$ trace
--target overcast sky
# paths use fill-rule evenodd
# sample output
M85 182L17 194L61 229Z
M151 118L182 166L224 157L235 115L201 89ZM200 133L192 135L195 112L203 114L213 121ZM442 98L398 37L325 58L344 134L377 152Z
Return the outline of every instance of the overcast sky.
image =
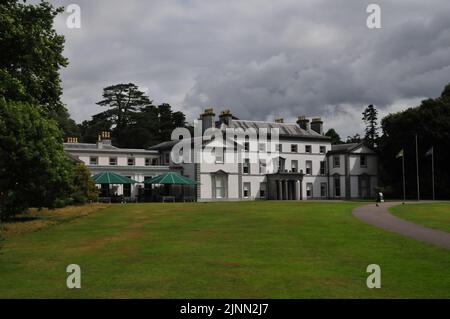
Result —
M295 121L298 115L313 117L321 116L325 122L325 128L335 127L343 137L362 132L361 113L368 104L375 104L383 115L416 105L424 98L439 95L446 83L450 82L450 5L448 0L407 0L373 1L351 0L161 0L81 0L63 1L51 0L56 5L78 4L81 8L81 29L66 28L67 13L58 16L56 30L66 36L65 54L71 63L62 73L64 92L63 99L73 117L78 123L103 109L94 104L101 99L102 88L111 84L132 82L143 88L156 103L168 102L177 110L183 111L190 121L196 118L202 109L212 105L216 112L228 108L240 119L271 120L277 117L284 117L286 121ZM381 5L382 29L368 29L366 8L371 2Z

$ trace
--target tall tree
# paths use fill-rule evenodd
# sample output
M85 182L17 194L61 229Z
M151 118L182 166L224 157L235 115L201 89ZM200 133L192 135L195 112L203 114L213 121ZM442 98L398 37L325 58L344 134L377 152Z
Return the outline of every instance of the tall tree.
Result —
M64 37L57 34L53 26L53 22L56 15L64 11L61 7L55 8L45 0L35 5L29 4L24 1L14 0L4 0L0 4L0 95L8 101L20 101L38 105L47 111L47 116L57 120L61 127L71 133L76 133L76 124L70 117L61 100L62 90L59 72L61 68L67 66L68 60L63 56L64 42Z
M118 84L107 87L103 89L103 100L96 103L101 106L108 106L110 109L104 113L110 117L108 118L115 124L118 129L121 129L133 124L133 114L139 109L152 105L152 101L133 83L126 84Z
M363 120L366 126L365 131L365 135L364 139L367 145L372 148L376 148L378 139L379 138L378 131L378 112L376 108L372 105L369 105L364 111L362 114L363 116Z
M82 123L78 125L81 137L81 142L88 143L94 143L98 140L98 136L100 132L105 131L111 131L113 126L113 122L105 112L101 112L93 116L91 120L87 121L83 121Z
M381 120L382 134L379 140L379 152L382 184L392 187L392 196L402 197L401 161L394 158L402 148L404 150L406 179L406 192L408 197L416 198L416 163L415 134L418 134L419 157L421 196L431 198L431 168L430 157L425 156L426 152L432 145L434 149L436 197L440 199L450 199L450 169L448 165L450 161L450 84L445 88L440 97L423 100L419 106L409 108L404 111L388 115Z
M64 152L62 143L63 137L55 121L47 119L44 115L44 111L38 107L27 103L19 102L7 102L4 98L0 98L0 207L1 219L6 219L11 216L21 212L28 207L53 207L70 196L73 171L71 165Z
M181 112L174 112L169 104L165 103L157 106L153 105L151 99L133 83L119 84L106 87L103 91L103 100L96 104L106 106L110 109L93 116L92 120L83 122L79 127L81 132L81 140L85 142L95 142L97 136L100 131L111 130L114 145L121 147L136 148L146 148L163 141L170 140L173 129L185 126L185 115Z
M336 144L341 144L343 143L339 135L336 131L335 129L331 128L324 134L329 137L330 137L331 141L331 144L335 145Z
M158 136L161 141L166 141L171 139L171 134L173 130L178 127L185 127L185 115L180 112L173 112L171 107L169 103L164 103L158 106L159 125Z

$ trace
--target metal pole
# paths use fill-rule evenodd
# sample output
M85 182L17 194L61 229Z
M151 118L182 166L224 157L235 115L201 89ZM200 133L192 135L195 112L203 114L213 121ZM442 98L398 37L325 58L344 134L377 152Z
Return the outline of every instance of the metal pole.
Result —
M404 155L402 155L402 167L403 183L403 203L404 203L406 199L405 182L405 168L404 159Z
M434 172L434 147L432 147L432 159L431 157L432 161L432 199L435 200L435 189Z
M417 200L420 201L420 188L419 183L420 185L419 178L419 169L418 152L418 138L417 134L415 134L416 152L416 166L417 184Z

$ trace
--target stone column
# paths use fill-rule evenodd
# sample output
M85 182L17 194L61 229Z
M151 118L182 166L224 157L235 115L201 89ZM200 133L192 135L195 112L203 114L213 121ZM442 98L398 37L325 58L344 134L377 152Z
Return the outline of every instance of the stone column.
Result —
M292 191L290 186L291 182L292 181L288 180L286 182L286 186L288 193L288 198L286 199L291 200L292 198L292 194L291 190Z
M288 181L288 186L290 186L289 193L289 199L291 200L295 199L295 185L294 181Z
M277 180L278 187L277 198L278 200L282 200L283 199L282 196L282 182L281 180Z
M297 200L301 200L302 199L300 194L300 190L301 184L299 180L296 180L295 182L295 186L296 198Z
M282 181L284 182L284 199L287 200L289 199L288 188L288 181L286 180Z

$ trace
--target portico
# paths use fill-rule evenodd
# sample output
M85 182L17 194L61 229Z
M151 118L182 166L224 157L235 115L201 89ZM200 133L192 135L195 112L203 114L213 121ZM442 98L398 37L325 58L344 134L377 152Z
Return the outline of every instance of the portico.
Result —
M277 200L301 200L303 196L301 184L302 186L303 173L291 172L278 172L280 173L268 174L267 175L268 195L268 199Z

